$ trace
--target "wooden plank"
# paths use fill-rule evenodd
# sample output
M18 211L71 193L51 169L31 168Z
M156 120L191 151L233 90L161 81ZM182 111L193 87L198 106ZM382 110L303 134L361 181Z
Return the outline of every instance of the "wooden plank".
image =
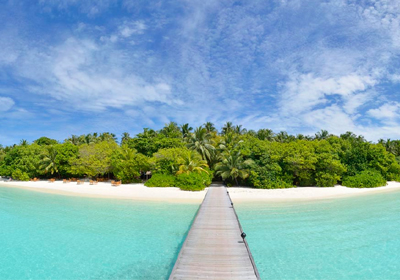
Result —
M242 229L228 193L225 186L215 184L210 186L193 223L186 239L182 247L177 260L170 276L169 280L188 279L260 279L249 249L245 240L241 238Z

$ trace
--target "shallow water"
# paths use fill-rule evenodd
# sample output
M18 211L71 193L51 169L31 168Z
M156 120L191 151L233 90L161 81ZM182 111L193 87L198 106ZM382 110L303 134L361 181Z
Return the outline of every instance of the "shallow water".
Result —
M308 202L264 203L234 203L244 230L251 250L262 279L400 279L400 192L395 192L366 195L365 196Z
M162 279L167 279L171 271L185 237L198 208L199 204L182 204L147 202L126 200L85 198L48 194L0 186L0 279Z

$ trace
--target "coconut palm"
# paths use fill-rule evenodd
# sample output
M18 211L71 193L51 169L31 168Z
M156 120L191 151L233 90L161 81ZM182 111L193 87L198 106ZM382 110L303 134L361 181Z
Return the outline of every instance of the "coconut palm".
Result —
M209 122L207 122L203 124L204 126L204 127L208 133L217 132L217 131L213 123Z
M264 140L273 141L274 139L274 132L270 129L259 129L257 132L257 138L261 139L259 140Z
M22 139L20 142L20 145L23 146L27 146L29 144L27 140L26 139Z
M222 161L217 164L215 168L217 175L221 176L223 180L230 179L234 180L238 186L238 178L246 179L249 175L249 171L248 167L249 167L253 164L253 160L244 160L240 153L241 152L229 152L231 153L226 153L222 155Z
M241 135L246 133L247 131L247 129L243 128L242 129L242 125L236 125L233 130L234 132Z
M191 172L195 172L200 173L204 172L208 174L208 171L205 169L209 167L208 166L206 161L201 159L201 157L197 152L193 151L189 151L188 153L180 158L179 163L180 164L179 169L176 173L177 175L185 173L186 174L190 174Z
M65 140L65 142L69 142L73 144L73 145L77 145L81 144L80 137L76 135L72 135L71 137Z
M330 135L328 131L326 130L322 130L320 131L315 134L315 138L319 140L321 140L329 138Z
M233 123L231 122L227 122L222 128L222 134L226 134L233 131L234 129Z
M207 133L206 129L201 126L197 128L196 128L194 132L195 133L192 133L188 139L188 144L186 145L188 149L197 151L201 156L203 160L207 160L209 162L211 158L211 154L215 149L216 148L212 145L211 134Z
M286 142L288 142L289 135L288 134L286 131L281 131L275 135L275 141L283 143Z
M181 125L180 128L182 134L182 138L184 138L184 139L188 137L193 129L194 128L190 127L188 123Z
M46 153L41 156L41 169L44 169L45 173L50 172L51 174L58 173L57 163L56 160L58 152L54 147L55 146L49 145L51 146L48 146L45 152Z
M129 141L130 138L131 140L130 134L128 132L124 132L122 135L121 140L121 146L125 144Z
M179 128L177 124L177 123L171 121L170 123L166 124L165 124L164 128L161 129L160 132L161 133L165 135L167 137L175 138L179 137L181 133Z

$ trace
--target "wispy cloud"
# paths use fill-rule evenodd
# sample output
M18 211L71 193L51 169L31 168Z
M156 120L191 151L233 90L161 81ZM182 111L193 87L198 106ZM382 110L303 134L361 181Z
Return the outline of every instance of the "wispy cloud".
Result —
M22 109L35 115L38 120L49 118L74 132L75 118L81 117L83 125L75 130L83 131L85 127L112 128L137 132L144 126L160 127L167 121L190 122L194 127L210 120L219 126L230 120L253 129L269 127L275 130L287 129L289 133L305 133L326 128L334 133L342 133L348 130L367 135L371 141L381 137L393 137L399 125L397 105L400 76L397 58L400 52L400 4L396 0L366 1L319 0L289 1L186 1L113 1L39 0L37 5L26 3L21 7L11 2L0 5L6 24L0 27L0 80L3 88L12 88L14 91L0 91L2 98L11 98L15 103L8 109L8 113ZM123 124L120 119L129 119L131 123Z

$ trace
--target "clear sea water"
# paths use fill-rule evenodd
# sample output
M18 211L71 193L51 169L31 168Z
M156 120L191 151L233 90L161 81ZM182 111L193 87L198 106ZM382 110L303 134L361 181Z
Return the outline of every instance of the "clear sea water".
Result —
M143 202L124 200L85 198L48 194L4 187L0 187L0 280L17 279L81 279L168 279L182 244L199 206L198 204L183 204Z
M25 190L0 187L0 279L150 279L167 279L199 205L195 204L180 204L72 197L34 192ZM262 279L400 279L400 191L365 196L308 202L281 202L256 204L234 203Z
M312 202L260 203L256 204L234 203L244 230L251 250L262 279L354 279L400 279L400 191L387 193L371 194L359 197L352 197Z

